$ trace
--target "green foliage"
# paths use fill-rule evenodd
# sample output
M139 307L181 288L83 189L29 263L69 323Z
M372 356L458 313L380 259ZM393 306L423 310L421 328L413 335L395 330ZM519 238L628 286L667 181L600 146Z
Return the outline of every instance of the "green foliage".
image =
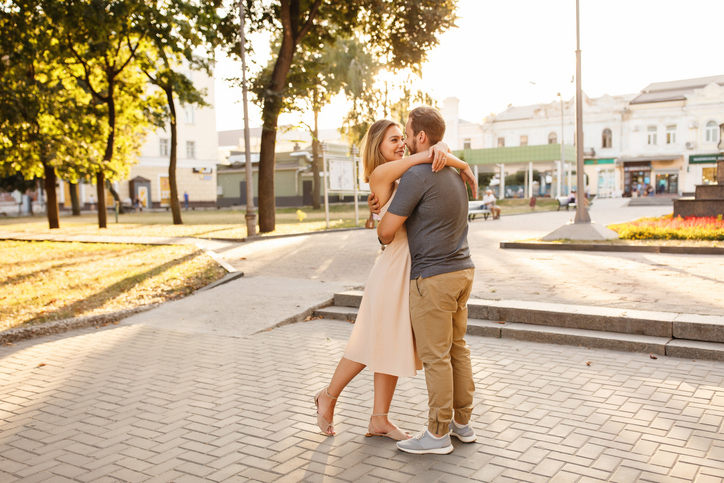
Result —
M505 177L505 184L508 186L524 185L526 179L528 175L528 169L522 169L514 173ZM542 178L540 172L534 169L533 172L533 180L540 182Z
M262 106L263 127L259 169L259 226L261 233L273 231L275 226L274 169L274 152L279 115L285 107L285 98L289 85L289 74L302 44L304 51L322 49L324 45L332 45L336 39L349 38L353 32L360 31L362 41L368 45L373 58L388 58L387 64L395 71L406 68L416 71L425 59L428 50L437 44L439 34L454 25L456 1L452 0L350 0L343 2L324 2L320 0L286 0L259 2L247 0L245 4L251 32L262 30L269 31L280 40L279 49L273 53L273 59L257 90ZM233 53L239 52L240 33L232 28L234 13L230 12L220 23L219 30L225 36L227 48L233 46ZM365 104L361 99L354 99L354 111L364 112Z
M34 189L37 185L37 179L26 180L20 172L15 173L15 174L3 177L0 177L0 191L8 192L12 192L16 190L22 193Z

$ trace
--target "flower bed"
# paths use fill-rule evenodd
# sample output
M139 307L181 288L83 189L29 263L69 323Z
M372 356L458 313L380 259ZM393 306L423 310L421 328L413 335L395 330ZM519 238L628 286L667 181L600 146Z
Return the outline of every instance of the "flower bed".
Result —
M610 225L609 228L619 233L620 239L641 240L649 239L666 240L724 240L724 221L721 215L714 217L673 217L672 214L656 218L643 218L629 223Z

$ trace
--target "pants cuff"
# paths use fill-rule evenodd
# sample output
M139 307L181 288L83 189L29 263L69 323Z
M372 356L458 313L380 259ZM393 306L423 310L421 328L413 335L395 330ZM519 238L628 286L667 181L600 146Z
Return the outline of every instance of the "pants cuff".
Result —
M432 434L437 435L444 435L449 432L449 428L450 420L446 421L429 421L428 425L428 429Z

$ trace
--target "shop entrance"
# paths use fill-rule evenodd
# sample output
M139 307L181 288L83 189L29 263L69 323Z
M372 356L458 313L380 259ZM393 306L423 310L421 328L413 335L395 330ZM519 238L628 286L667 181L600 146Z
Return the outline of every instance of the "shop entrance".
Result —
M656 194L678 194L678 174L656 174Z
M650 185L651 179L651 167L650 162L631 162L624 164L624 197L641 196L645 196L647 187Z

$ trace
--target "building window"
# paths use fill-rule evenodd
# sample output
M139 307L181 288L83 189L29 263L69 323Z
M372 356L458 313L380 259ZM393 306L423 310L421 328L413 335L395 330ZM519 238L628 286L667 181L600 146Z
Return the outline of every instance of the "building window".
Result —
M526 135L521 135L520 138L520 146L527 146L528 144L528 136Z
M548 136L548 144L557 144L557 135L555 132L551 132Z
M655 126L649 126L647 129L647 144L650 145L656 145L657 143L657 127Z
M189 105L184 107L185 119L185 123L188 124L194 124L195 120L194 117L195 113L194 112L194 107L191 105Z
M463 149L471 149L471 139L469 138L467 138L463 140Z
M718 135L719 127L715 121L710 121L706 124L705 133L705 138L707 143L714 143L718 142Z
M160 144L160 156L168 156L169 154L169 140L167 139L161 139L159 140Z
M717 183L717 177L716 168L702 168L702 184L709 185Z
M503 137L498 137L497 140L497 147L505 147L505 138Z
M195 142L193 141L188 141L187 140L186 145L187 158L191 159L195 159L196 158L195 153Z
M674 125L672 126L667 126L666 129L666 144L676 144L676 126Z
M602 137L602 148L611 148L612 146L612 131L607 128L603 130Z

